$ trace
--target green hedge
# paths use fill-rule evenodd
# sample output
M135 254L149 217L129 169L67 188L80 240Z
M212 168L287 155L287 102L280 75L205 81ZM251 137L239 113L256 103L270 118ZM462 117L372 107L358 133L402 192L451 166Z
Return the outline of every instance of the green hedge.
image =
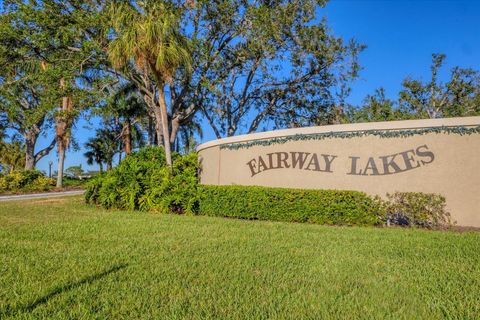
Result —
M337 190L312 190L275 188L252 186L200 186L201 198L199 210L200 215L231 217L236 218L311 223L337 225L376 225L382 223L382 219L385 215L382 202L362 192Z

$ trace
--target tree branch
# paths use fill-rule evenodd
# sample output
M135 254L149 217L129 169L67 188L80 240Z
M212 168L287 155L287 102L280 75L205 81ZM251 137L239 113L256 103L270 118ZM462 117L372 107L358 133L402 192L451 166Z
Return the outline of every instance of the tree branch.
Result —
M215 125L213 121L213 120L205 109L204 105L200 106L200 107L203 113L207 119L215 134L218 140L219 139L221 138L221 135L218 129Z
M49 154L51 150L53 150L54 147L56 143L56 139L53 139L50 144L50 145L45 148L41 150L37 153L35 154L34 159L35 163L39 161L40 159Z
M266 109L259 113L257 115L251 123L248 133L252 133L256 131L257 130L259 125L263 120L267 114L273 111L273 106L274 106L276 102L276 98L273 98L270 102Z

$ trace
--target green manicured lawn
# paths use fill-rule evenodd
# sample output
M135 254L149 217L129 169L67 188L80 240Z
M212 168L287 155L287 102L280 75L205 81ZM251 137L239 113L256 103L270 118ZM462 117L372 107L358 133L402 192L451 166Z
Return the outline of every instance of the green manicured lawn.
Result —
M247 221L219 218L105 211L84 205L80 197L0 203L0 318L60 318L107 319L131 318L176 319L316 319L337 318L390 319L437 318L480 319L480 233L433 232L419 230L327 227L312 225Z

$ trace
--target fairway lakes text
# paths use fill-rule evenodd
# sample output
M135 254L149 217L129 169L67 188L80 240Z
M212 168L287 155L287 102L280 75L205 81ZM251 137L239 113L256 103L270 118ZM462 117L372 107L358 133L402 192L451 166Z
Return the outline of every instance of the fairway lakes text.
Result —
M349 171L345 172L348 175L377 176L394 174L403 172L414 169L433 162L435 158L434 153L430 151L427 145L422 145L415 148L394 154L375 157L367 157L349 156ZM336 160L339 159L337 155L324 154L304 152L274 152L259 156L254 158L247 162L248 167L252 177L262 172L274 169L292 169L334 173Z

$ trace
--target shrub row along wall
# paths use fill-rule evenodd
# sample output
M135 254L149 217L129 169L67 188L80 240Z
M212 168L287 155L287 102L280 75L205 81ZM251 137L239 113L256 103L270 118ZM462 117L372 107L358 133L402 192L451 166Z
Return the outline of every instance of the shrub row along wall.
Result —
M388 223L432 227L449 225L449 216L445 210L445 199L438 195L415 193L394 193L387 202L358 191L324 190L308 190L244 186L202 186L198 184L198 164L196 154L182 155L174 154L174 168L170 174L164 160L165 155L162 148L148 147L129 156L117 167L89 181L86 186L85 198L87 202L111 208L171 213L203 214L203 215L249 219L343 225L375 225Z
M200 214L212 216L233 217L237 218L294 222L304 222L335 225L376 225L382 223L383 210L380 202L362 192L335 190L310 190L241 186L201 186Z

